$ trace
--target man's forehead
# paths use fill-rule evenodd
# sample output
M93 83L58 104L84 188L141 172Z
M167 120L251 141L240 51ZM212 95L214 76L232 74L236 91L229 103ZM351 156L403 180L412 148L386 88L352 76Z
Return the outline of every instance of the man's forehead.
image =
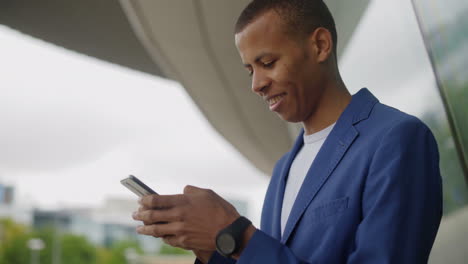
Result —
M283 33L279 18L276 12L270 11L272 12L267 12L261 15L249 24L239 32L235 34L235 43L240 52L247 49L255 48L255 46L267 46L273 39L278 37Z
M284 24L278 13L272 9L261 13L257 16L250 22L239 32L235 35L241 34L246 32L250 32L254 31L261 30L265 33L264 29L270 31L274 29L277 29L283 26Z

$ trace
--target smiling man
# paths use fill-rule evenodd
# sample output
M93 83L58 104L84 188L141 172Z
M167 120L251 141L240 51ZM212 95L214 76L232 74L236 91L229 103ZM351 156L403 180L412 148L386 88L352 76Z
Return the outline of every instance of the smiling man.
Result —
M238 19L235 30L235 42L244 65L252 79L252 91L266 100L270 109L286 122L302 122L303 128L292 149L276 163L265 199L260 228L254 227L249 220L239 215L235 208L212 191L188 186L181 195L146 196L140 201L141 206L133 217L145 223L137 229L139 233L163 238L166 243L178 247L193 250L197 256L197 262L210 263L426 263L439 226L442 212L442 196L437 145L431 132L419 119L380 103L366 88L351 96L339 74L336 52L337 38L334 20L322 0L255 0L247 6Z

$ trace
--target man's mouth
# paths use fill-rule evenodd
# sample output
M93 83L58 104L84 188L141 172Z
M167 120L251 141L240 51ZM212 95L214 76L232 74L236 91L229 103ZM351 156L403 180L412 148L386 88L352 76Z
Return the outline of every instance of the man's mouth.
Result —
M283 94L276 95L271 97L267 99L267 102L271 111L276 111L286 95L286 93L281 93Z
M271 106L279 102L286 94L287 93L283 93L272 97L268 99L267 100L268 104Z

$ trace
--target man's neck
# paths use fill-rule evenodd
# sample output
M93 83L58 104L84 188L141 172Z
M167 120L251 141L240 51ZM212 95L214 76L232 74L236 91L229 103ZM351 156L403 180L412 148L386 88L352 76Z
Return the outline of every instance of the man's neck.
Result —
M342 113L350 102L352 97L345 86L341 80L333 85L332 85L325 90L323 95L319 103L316 107L315 112L306 120L302 122L306 136L322 130L336 122Z

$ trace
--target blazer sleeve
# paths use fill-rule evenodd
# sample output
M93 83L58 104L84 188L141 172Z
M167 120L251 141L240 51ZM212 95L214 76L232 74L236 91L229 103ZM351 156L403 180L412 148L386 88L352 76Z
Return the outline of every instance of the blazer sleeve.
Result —
M237 262L233 259L224 257L215 251L207 264L234 264ZM200 260L196 259L194 264L203 264Z
M362 209L363 219L358 227L355 239L355 248L349 257L349 263L426 263L438 229L442 215L442 187L439 166L439 156L436 142L430 130L416 118L413 117L397 124L391 129L383 137L370 165L362 200Z
M350 253L345 258L349 264L385 263L426 263L439 226L442 213L442 194L438 152L436 143L432 134L426 126L415 117L404 121L400 121L390 129L386 133L382 138L369 166L369 170L362 195L362 220L358 226L355 237L354 244L350 246ZM249 242L237 263L242 264L267 263L273 264L304 263L317 263L313 260L302 260L295 256L293 251L279 241L258 230Z

